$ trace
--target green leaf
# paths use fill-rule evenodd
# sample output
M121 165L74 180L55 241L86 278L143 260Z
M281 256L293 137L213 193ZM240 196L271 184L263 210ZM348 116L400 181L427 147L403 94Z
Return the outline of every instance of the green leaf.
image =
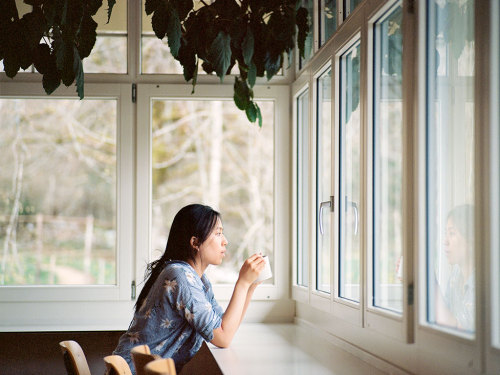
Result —
M42 74L47 73L51 67L51 53L50 48L47 44L43 43L37 46L34 53L34 63L36 70Z
M280 54L276 56L270 56L272 55L268 52L264 63L266 72L267 79L269 80L278 72L282 65L282 59Z
M234 93L233 98L236 105L240 110L246 110L251 102L251 93L249 88L244 80L241 80L237 77L235 77L234 89Z
M308 13L307 9L301 6L296 13L296 24L298 28L297 43L298 48L300 56L304 59L305 43L306 37L309 32Z
M75 46L74 49L74 58L73 67L75 75L77 91L80 100L84 98L84 73L82 61L78 53L78 51Z
M250 86L251 87L253 87L254 86L256 82L257 72L257 68L254 62L252 61L250 65L248 73L248 77L247 79Z
M107 23L109 23L112 12L112 10L116 2L116 0L108 0L108 4L107 15L108 16Z
M257 118L257 111L256 106L252 101L249 106L248 105L245 111L248 118L250 122L255 122Z
M83 18L80 27L76 36L76 40L78 47L78 51L79 55L82 59L87 57L90 55L91 51L95 44L96 40L96 34L97 24L90 15L86 14Z
M159 39L163 39L167 31L167 23L168 25L167 19L168 15L167 13L168 9L163 2L156 10L153 14L151 22L152 22L152 27L155 34Z
M255 104L257 109L257 116L259 124L259 127L262 128L262 124L263 120L262 121L262 116L260 108L257 104Z
M75 75L74 62L75 58L74 53L75 49L73 45L69 44L64 45L63 53L64 65L61 73L61 77L62 81L65 86L70 86L75 79Z
M174 58L177 58L179 50L181 43L181 26L178 13L176 8L171 7L169 10L169 16L167 28L166 32L168 40L168 44L171 52Z
M223 31L220 31L217 36L212 43L210 47L209 54L209 59L211 64L214 68L218 77L223 81L224 77L231 62L231 51L230 42L231 40L230 35Z
M197 84L198 68L198 58L196 58L195 69L193 73L192 88L192 90L191 94L194 94L195 90L196 82Z
M49 96L52 93L59 87L61 82L61 78L58 72L55 68L55 62L54 60L53 68L43 75L42 84L45 91Z
M176 6L178 13L179 18L181 21L185 20L189 13L194 7L193 0L177 0L176 2Z
M242 44L242 50L244 61L247 66L250 66L254 51L254 37L250 27L248 25L246 34Z
M148 16L149 15L158 9L160 2L160 0L146 0L145 3L145 12Z
M184 78L187 82L193 78L194 72L196 68L196 56L192 45L187 43L185 39L181 39L181 44L177 58L183 67L183 72Z
M99 9L102 5L103 4L103 0L89 0L87 4L86 11L90 16L92 16L96 14ZM42 1L44 0L40 0Z

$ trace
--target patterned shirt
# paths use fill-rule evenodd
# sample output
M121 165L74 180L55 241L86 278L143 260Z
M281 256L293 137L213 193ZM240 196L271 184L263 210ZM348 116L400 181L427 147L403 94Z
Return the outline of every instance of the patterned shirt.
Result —
M475 294L474 271L465 283L459 265L454 265L449 279L445 296L445 301L448 308L455 317L458 324L458 328L471 332L474 332L475 316L474 312L475 306Z
M172 358L175 362L177 372L195 355L204 340L209 341L213 340L213 330L221 326L223 311L215 300L211 284L204 274L201 279L196 272L188 263L181 261L169 261L158 277L140 308L135 314L128 330L121 336L117 347L113 353L122 356L128 363L134 375L135 371L129 351L135 346L145 344L149 346L152 354L156 354L164 358Z

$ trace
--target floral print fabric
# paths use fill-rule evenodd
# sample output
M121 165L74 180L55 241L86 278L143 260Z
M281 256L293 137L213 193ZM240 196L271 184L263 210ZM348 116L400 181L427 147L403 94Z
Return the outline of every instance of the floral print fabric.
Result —
M117 354L126 359L135 375L135 372L129 351L135 346L145 344L149 346L152 354L157 354L164 358L173 358L175 362L177 371L196 354L204 340L209 341L213 340L213 330L220 327L223 313L222 309L215 300L211 284L204 274L201 279L188 263L180 261L169 261L154 284L140 309L136 312L128 330L121 336L118 345L113 354Z

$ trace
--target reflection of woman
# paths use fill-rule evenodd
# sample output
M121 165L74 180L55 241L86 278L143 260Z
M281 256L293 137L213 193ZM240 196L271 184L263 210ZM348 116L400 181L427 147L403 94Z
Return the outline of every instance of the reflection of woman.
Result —
M449 263L451 267L451 271L444 297L438 295L436 317L438 323L449 326L456 327L463 330L474 331L475 288L474 277L474 233L473 206L469 205L462 205L456 207L449 213L446 226L446 234L444 244L444 251Z
M219 265L225 256L227 241L224 235L219 213L207 206L197 204L184 207L177 213L172 224L165 252L160 259L148 265L148 277L136 303L134 317L127 332L121 336L115 352L125 358L134 372L129 351L136 345L147 344L153 354L174 358L177 371L196 354L204 339L220 347L228 347L245 313L252 295L257 285L256 280L265 263L261 255L254 255L245 261L240 271L233 294L225 313L215 300L211 285L204 272L209 264Z

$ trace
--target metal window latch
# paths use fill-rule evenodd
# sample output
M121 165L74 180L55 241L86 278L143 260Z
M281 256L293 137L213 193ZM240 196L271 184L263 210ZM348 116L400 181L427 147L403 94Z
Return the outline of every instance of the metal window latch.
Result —
M330 212L334 212L334 196L330 196L330 200L328 201L321 202L319 208L318 217L320 233L322 235L324 235L324 232L322 220L322 212L324 207L328 207L330 208Z

